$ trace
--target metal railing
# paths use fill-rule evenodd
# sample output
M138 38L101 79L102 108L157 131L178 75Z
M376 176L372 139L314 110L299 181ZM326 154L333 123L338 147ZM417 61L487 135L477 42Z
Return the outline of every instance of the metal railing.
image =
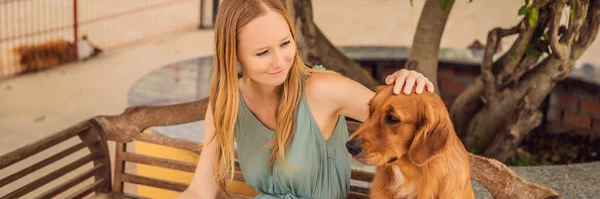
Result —
M213 27L214 19L219 0L0 0L0 53L5 53L20 46L33 45L38 45L51 40L65 40L70 42L76 50L78 43L85 35L90 42L104 50L111 50L157 37L195 29L209 29ZM11 56L0 56L0 66L6 66L11 60Z

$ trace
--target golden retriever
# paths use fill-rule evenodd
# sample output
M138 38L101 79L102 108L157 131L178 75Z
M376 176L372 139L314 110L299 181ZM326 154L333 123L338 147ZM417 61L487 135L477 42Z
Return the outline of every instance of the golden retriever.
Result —
M383 86L377 88L376 94L370 102L370 116L350 137L346 145L349 153L359 162L366 165L376 166L376 173L371 187L370 198L377 199L405 198L426 199L434 198L469 199L475 197L471 186L468 154L455 132L447 110L441 98L433 93L414 94L408 95L392 93L392 86Z

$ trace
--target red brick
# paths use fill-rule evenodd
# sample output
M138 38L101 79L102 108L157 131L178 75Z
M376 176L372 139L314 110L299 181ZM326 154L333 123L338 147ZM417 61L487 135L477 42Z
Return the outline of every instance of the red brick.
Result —
M578 99L565 94L560 94L552 93L550 99L550 104L553 105L564 108L578 109Z
M390 75L397 71L401 69L402 68L392 67L383 67L382 71L381 72L382 77L380 78L384 79L389 75Z
M439 84L440 90L443 94L447 94L454 95L459 94L463 92L465 88L465 86L459 82L451 79L445 78L440 78L440 80Z
M556 106L550 105L550 106L546 114L546 116L547 120L554 121L560 121L562 118L562 110L560 109Z
M594 118L594 121L592 125L593 127L593 129L598 130L600 130L600 118L596 118L595 120Z
M446 67L442 67L438 68L438 77L450 77L454 76L454 72L452 68Z
M587 115L573 113L568 111L565 111L563 121L567 124L572 125L577 127L586 128L591 128L591 117Z
M454 100L456 97L457 96L447 95L442 95L441 97L443 101L447 107L448 109L451 106L454 101Z
M458 68L454 70L455 75L458 76L470 77L475 78L480 75L480 70L471 69L465 68Z
M585 100L580 100L580 110L586 112L596 114L600 114L600 101L587 100L583 99Z

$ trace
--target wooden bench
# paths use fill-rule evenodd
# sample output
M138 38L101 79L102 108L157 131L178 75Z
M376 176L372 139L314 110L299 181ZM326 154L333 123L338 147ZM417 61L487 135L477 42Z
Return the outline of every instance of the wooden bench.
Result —
M127 193L124 188L125 183L141 185L179 192L183 191L187 188L188 184L138 175L126 172L125 167L129 164L141 164L193 173L196 167L195 163L150 156L134 152L126 149L134 142L143 142L200 153L201 143L154 134L141 133L140 131L134 135L119 138L124 128L115 131L114 126L119 126L120 121L133 121L131 113L141 110L136 108L130 108L123 115L106 117L101 116L82 122L62 131L3 155L0 158L0 171L19 162L60 144L67 145L67 148L53 154L44 154L44 159L35 159L32 165L27 167L18 169L0 180L0 198L18 198L30 193L35 192L37 196L26 196L37 198L52 198L60 194L60 198L81 198L89 196L93 198L146 198L132 193ZM8 186L26 176L51 164L58 165L56 170L46 172L40 177L24 185L16 183L14 190L3 190L2 188ZM349 198L368 198L368 188L352 186ZM352 174L352 180L368 182L372 180L373 174L355 170ZM39 188L68 173L75 176L70 179L62 181L44 191L34 192ZM108 145L108 140L115 141L114 165L111 163ZM234 179L243 183L244 179L237 163ZM84 156L79 158L64 158L77 152L85 152ZM234 194L234 198L252 198L252 195ZM79 138L75 141L65 142L72 138ZM357 127L355 123L350 122L350 127ZM79 168L84 168L80 171L74 171ZM157 122L156 126L163 125ZM73 186L78 188L73 190ZM114 171L114 175L110 174Z
M186 189L188 184L139 175L135 173L126 172L126 166L130 164L142 164L191 173L195 171L195 163L181 161L151 156L128 150L128 146L135 142L145 142L200 153L200 143L153 134L141 133L149 127L182 124L203 120L207 99L199 101L158 107L139 106L127 108L124 113L116 116L99 116L82 122L62 131L0 156L0 198L81 198L85 197L113 199L124 198L146 198L132 193L128 193L124 187L125 183L153 187L180 192ZM495 160L471 154L471 177L480 183L496 198L561 198L555 191L545 186L536 184L523 179L503 164ZM373 180L374 174L353 169L351 176L352 180L368 184ZM369 186L352 186L348 198L368 198ZM358 128L360 124L349 120L347 124L351 133ZM245 181L237 165L234 180L240 182ZM115 142L115 154L109 154L108 141ZM251 194L234 194L234 198L253 198ZM64 145L57 152L41 155L39 154L55 151L46 149L55 148L59 145ZM16 166L14 165L27 162L31 163L26 166ZM81 157L67 158L79 152ZM113 165L110 159L113 155L115 160ZM32 175L36 172L42 174Z

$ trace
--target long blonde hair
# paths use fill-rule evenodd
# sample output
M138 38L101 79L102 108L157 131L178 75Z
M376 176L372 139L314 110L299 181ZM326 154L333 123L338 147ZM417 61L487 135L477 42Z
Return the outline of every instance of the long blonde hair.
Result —
M270 11L276 12L282 15L287 22L294 42L298 40L291 20L284 5L278 0L224 0L219 7L216 19L214 38L215 46L214 66L209 96L214 119L215 133L208 142L216 141L216 165L214 165L215 179L220 190L226 193L226 182L234 177L234 133L238 110L239 97L238 86L238 73L236 65L237 37L243 27L253 19ZM301 80L311 74L314 70L304 64L297 51L288 76L282 86L276 114L276 124L275 135L267 147L272 147L268 165L273 165L276 160L282 163L288 167L284 157L284 152L294 135L295 125L294 112L301 98Z

